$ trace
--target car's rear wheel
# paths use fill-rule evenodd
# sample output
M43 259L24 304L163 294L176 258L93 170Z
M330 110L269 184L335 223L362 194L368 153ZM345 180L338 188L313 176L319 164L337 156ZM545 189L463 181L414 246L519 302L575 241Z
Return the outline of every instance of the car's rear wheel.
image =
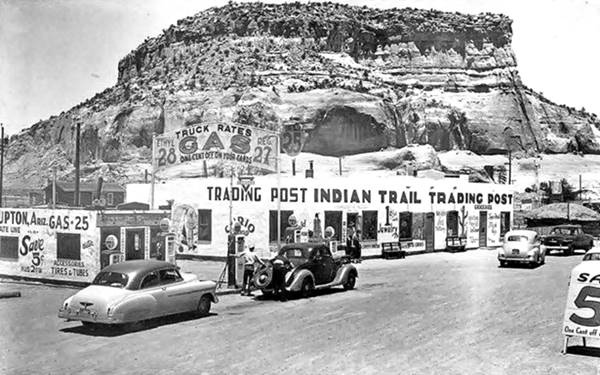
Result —
M203 295L200 299L197 306L196 311L196 315L201 317L204 316L208 315L211 307L211 297L208 295Z
M301 296L304 298L311 297L314 291L314 284L311 278L310 277L306 277L303 281L301 287Z
M351 272L348 276L347 280L346 281L343 285L343 286L345 290L349 290L354 289L356 281L356 276L354 272Z

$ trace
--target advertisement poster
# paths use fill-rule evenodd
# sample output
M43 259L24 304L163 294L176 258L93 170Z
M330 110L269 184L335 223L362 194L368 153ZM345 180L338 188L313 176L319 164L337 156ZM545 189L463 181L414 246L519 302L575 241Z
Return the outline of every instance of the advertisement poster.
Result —
M99 269L99 261L97 243L96 212L80 210L15 209L0 209L0 274L19 275L25 277L55 279L87 282L91 281Z
M248 126L225 123L212 123L210 124L195 124L155 137L153 152L153 161L157 171L195 161L225 161L255 167L274 172L277 168L277 134L267 130Z
M567 336L575 336L593 338L600 338L600 265L595 262L584 262L572 269L570 279L564 318L563 323L562 333Z

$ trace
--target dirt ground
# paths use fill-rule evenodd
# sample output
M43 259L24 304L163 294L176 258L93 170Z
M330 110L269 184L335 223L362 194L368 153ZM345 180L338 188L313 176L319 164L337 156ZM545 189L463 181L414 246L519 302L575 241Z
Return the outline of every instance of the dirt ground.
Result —
M533 269L523 267L499 268L495 251L478 250L455 254L441 253L415 256L400 260L368 260L359 265L357 289L352 291L332 290L307 299L295 299L285 303L258 297L222 296L220 303L214 305L210 316L198 319L183 315L151 323L148 328L137 332L95 331L83 327L77 322L65 322L56 317L58 306L77 289L21 284L0 284L0 290L17 289L22 292L22 298L0 299L0 374L58 374L73 373L124 374L150 373L157 374L422 374L597 374L600 367L598 353L572 350L571 354L561 355L562 339L561 331L569 272L581 259L581 254L569 257L549 256L546 265Z

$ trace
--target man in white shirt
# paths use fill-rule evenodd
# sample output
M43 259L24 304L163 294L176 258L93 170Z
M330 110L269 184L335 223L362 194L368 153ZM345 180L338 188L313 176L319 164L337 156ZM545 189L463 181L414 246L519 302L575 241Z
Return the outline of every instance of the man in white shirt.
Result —
M236 256L239 257L243 257L244 261L244 268L243 283L241 295L253 296L250 290L250 284L255 271L255 265L260 264L264 266L265 264L254 252L255 247L253 243L250 243L247 249L241 253Z

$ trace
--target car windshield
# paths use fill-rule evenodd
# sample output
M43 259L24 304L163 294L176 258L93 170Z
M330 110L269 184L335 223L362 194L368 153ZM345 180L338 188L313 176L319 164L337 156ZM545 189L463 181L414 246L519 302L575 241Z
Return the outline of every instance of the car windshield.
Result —
M124 288L127 284L128 280L128 276L124 274L115 272L100 272L95 278L92 283L94 285L100 285L120 288Z
M595 260L600 260L600 253L587 253L589 254L585 254L583 259L584 261Z
M570 228L554 228L551 233L552 234L571 235L576 233L576 229Z
M528 237L524 235L510 235L508 236L507 237L507 241L510 242L528 242Z

